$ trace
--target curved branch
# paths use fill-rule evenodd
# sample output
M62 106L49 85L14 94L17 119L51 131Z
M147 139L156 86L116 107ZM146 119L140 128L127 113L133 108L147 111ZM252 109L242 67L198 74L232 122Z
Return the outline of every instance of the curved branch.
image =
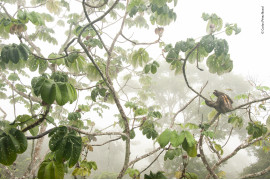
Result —
M188 87L190 89L199 96L205 100L208 101L208 99L203 96L198 92L195 90L190 86L186 76L186 70L185 72L186 64L187 60L193 51L197 49L200 45L200 43L197 43L197 45L191 49L191 50L187 55L185 58L186 59L181 59L185 61L184 62L182 68L184 79L186 83L186 84Z
M130 42L134 45L150 45L158 43L160 40L161 36L158 36L160 37L156 40L152 42L148 43L140 43L133 41L129 39L125 36L124 36L122 32L121 31L121 36L125 39Z
M248 174L244 176L241 177L241 179L246 179L255 177L263 175L269 172L270 172L270 166L265 169L256 173Z
M85 2L84 3L85 5L91 8L99 8L107 4L108 2L108 0L104 0L104 2L102 4L94 6L95 5L91 5Z

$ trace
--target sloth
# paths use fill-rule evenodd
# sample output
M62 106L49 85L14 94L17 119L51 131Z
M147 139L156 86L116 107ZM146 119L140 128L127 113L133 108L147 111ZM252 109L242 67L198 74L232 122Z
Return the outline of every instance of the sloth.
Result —
M233 102L231 98L226 94L222 92L215 90L214 90L213 94L217 97L217 101L216 102L212 101L208 101L208 100L205 101L207 105L214 108L219 112L225 114L227 112L231 111L232 109L232 104Z

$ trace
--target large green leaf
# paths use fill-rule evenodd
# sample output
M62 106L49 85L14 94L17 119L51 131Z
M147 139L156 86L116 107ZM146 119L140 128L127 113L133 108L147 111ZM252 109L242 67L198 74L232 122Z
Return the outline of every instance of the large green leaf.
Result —
M212 50L215 48L215 44L214 37L213 35L207 35L203 37L200 42L202 47L204 47L204 48L208 54L209 53L213 51Z
M78 161L81 153L82 147L82 141L81 137L76 136L72 135L70 135L69 138L69 140L72 145L72 149L71 156L69 160L69 168L73 167Z
M60 147L62 140L67 133L68 132L67 127L63 126L61 127L56 128L56 130L50 134L48 135L51 136L52 136L49 142L49 146L50 150L54 152L55 151Z
M64 178L64 174L65 170L64 165L63 163L58 163L52 160L44 160L40 165L38 172L38 178L41 179L62 179Z
M170 141L173 147L177 147L182 144L185 138L185 134L184 133L180 133L180 135L175 131L173 131L171 137Z
M56 97L56 87L55 83L50 80L45 80L41 88L40 93L41 91L41 96L42 100L46 102L48 104L52 104L54 101Z
M17 154L20 154L26 151L27 147L27 140L25 136L22 132L15 128L12 128L5 132L1 130L0 131L0 163L6 165L10 165L16 160L17 156Z
M139 66L142 67L149 61L149 55L147 51L143 48L141 48L133 52L131 59L131 63L135 68Z
M27 140L25 136L20 130L13 128L12 127L9 131L9 135L11 139L13 144L14 144L16 151L16 153L21 154L26 151L27 147Z
M157 139L158 142L163 149L170 141L172 133L173 132L168 129L164 130L166 131L163 131Z
M45 82L46 78L42 76L38 77L34 77L31 82L31 85L34 91L34 93L37 97L38 96L40 95L41 87L42 87L44 82Z
M82 141L81 137L77 136L72 132L68 133L67 128L65 127L59 127L54 133L49 136L52 136L49 142L49 146L51 150L51 151L55 152L55 156L56 162L63 162L69 160L69 162L68 163L70 168L74 166L77 163L81 153L82 147Z
M62 82L58 82L57 84L56 82L56 100L57 104L59 104L61 106L65 104L69 101L69 92L67 86L67 84Z
M7 166L13 164L17 157L16 149L12 141L10 136L3 132L1 132L0 137L0 163Z

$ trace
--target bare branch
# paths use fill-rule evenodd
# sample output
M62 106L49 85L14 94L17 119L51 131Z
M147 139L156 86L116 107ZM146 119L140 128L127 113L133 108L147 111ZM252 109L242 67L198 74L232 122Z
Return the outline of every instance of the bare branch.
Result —
M263 175L269 172L270 172L270 166L265 169L256 173L248 174L244 176L241 177L241 179L245 179L252 178Z
M223 163L237 154L239 150L240 151L242 149L244 149L253 144L261 140L270 135L270 133L269 133L265 136L263 136L256 139L251 140L253 141L248 142L248 138L245 142L245 143L240 144L232 153L221 159L216 163L214 165L211 169L213 171L221 164ZM209 178L211 176L209 175L205 178Z
M111 135L119 135L127 137L128 136L124 133L118 132L106 132L100 133L102 132L98 133L90 133L86 132L74 127L70 126L65 126L69 129L74 130L82 134L94 136L98 136ZM56 127L51 129L50 129L43 133L36 136L27 136L27 139L38 139L46 135L52 131L56 128L58 127Z
M18 94L23 97L27 99L32 99L30 100L36 102L41 103L42 100L39 98L31 96L30 98L27 94L26 94L20 91L18 91L12 83L7 80L9 79L6 79L6 76L4 74L0 73L2 80L6 82L10 87L12 89Z
M140 177L140 175L150 167L152 166L152 165L159 157L165 150L164 148L151 163L144 169L139 173L138 177Z
M157 152L163 148L159 147L157 148L156 149L152 151L137 158L130 162L129 162L128 166L130 166L139 161Z
M195 97L190 100L187 104L178 111L176 113L172 119L172 122L170 128L172 128L174 124L176 116L191 104L199 95L196 95ZM208 84L208 80L206 83L202 88L200 92L200 94L201 94L203 90L206 86Z
M117 137L119 138L112 139L101 144L95 144L90 146L102 146L111 142L116 141L120 139L121 139L121 137Z

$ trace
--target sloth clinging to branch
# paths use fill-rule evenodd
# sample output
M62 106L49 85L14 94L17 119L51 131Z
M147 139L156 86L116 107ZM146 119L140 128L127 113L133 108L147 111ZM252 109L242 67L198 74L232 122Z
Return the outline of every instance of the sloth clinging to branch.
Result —
M222 92L215 90L214 90L213 94L217 97L217 101L216 102L205 100L207 101L205 101L207 105L214 108L219 112L225 114L227 112L232 110L232 104L233 102L231 98L226 94Z

